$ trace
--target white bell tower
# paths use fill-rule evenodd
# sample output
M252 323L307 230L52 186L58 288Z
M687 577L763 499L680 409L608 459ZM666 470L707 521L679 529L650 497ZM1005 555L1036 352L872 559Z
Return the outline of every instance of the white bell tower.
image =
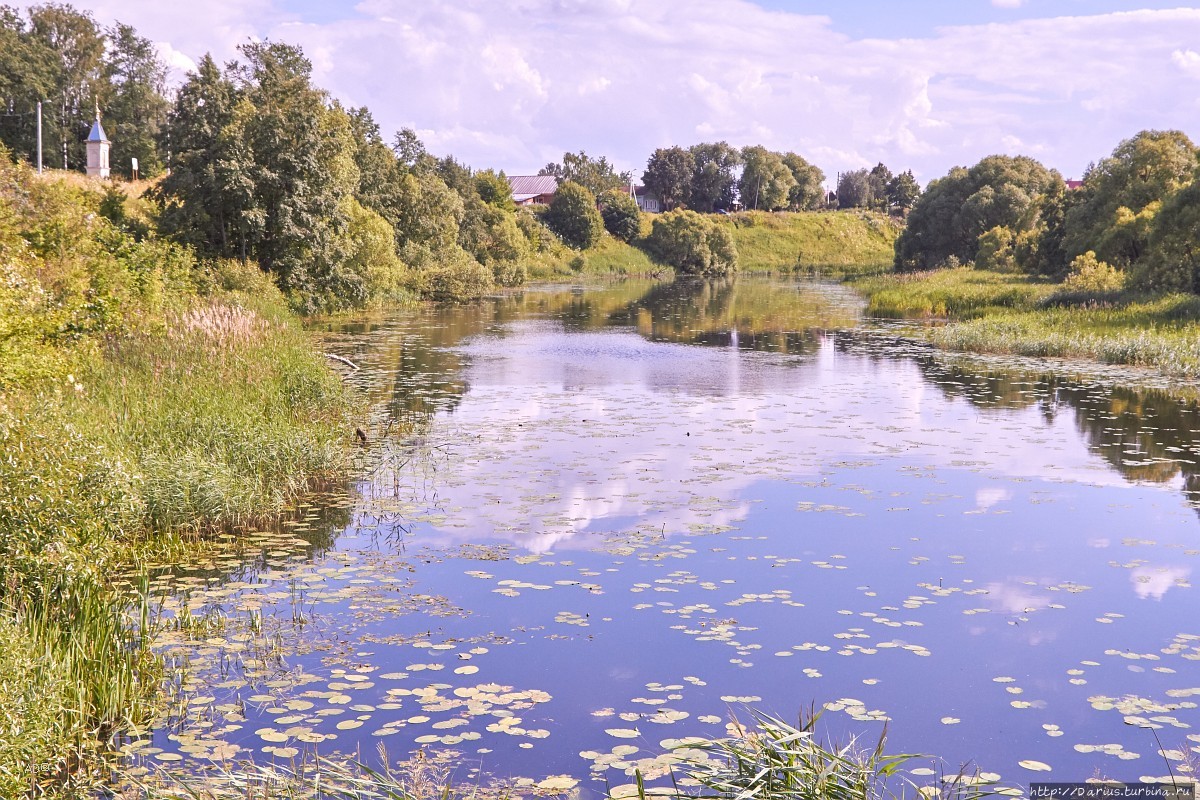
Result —
M109 154L111 143L104 132L100 119L100 113L97 106L95 120L86 142L87 162L86 172L89 177L109 178L110 174Z

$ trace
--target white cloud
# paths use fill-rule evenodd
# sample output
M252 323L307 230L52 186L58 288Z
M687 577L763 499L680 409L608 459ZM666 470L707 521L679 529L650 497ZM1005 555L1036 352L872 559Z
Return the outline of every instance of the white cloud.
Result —
M1200 54L1193 50L1177 50L1172 53L1171 60L1180 70L1191 77L1200 78Z
M1179 73L1200 77L1200 9L1151 10L942 28L926 39L854 40L837 31L827 17L766 10L746 0L695 0L686 4L643 0L447 0L419 5L405 0L364 0L337 22L299 24L270 0L212 0L201 17L189 7L146 0L81 0L103 22L119 17L193 61L210 49L219 60L235 56L237 44L253 36L295 41L314 58L316 79L346 103L371 106L385 132L408 126L435 131L430 143L456 143L455 156L473 165L528 171L569 149L607 155L622 167L640 169L654 147L723 138L737 145L758 143L811 156L828 174L884 161L894 169L912 168L925 180L991 153L1022 150L1071 175L1110 152L1119 141L1144 128L1196 128L1194 83L1179 80Z

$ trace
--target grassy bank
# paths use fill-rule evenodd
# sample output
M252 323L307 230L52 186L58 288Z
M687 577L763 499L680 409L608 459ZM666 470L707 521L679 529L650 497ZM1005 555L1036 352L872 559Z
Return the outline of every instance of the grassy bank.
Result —
M1012 355L1090 359L1108 364L1151 367L1168 376L1200 377L1200 298L1188 294L1151 297L1126 294L1068 293L1058 284L1027 277L963 268L922 273L881 276L855 281L853 285L868 296L868 315L895 318L946 317L948 325L925 329L921 335L935 345L949 350Z
M159 667L138 634L146 620L124 575L136 574L138 563L162 560L183 547L183 534L248 524L276 513L298 493L341 474L347 462L352 399L290 314L283 296L255 267L198 263L187 250L158 239L103 192L85 184L42 179L0 157L0 797L20 797L40 790L71 795L102 776L94 757L118 732L151 719L157 699Z
M642 249L606 234L596 246L584 251L576 251L563 247L558 251L539 255L528 266L529 279L541 281L568 280L585 277L646 276L672 272L670 268L657 263Z
M731 227L739 257L740 269L745 272L817 274L833 277L849 277L882 273L889 269L894 256L894 242L899 232L899 225L887 216L863 211L793 212L744 212L721 218Z

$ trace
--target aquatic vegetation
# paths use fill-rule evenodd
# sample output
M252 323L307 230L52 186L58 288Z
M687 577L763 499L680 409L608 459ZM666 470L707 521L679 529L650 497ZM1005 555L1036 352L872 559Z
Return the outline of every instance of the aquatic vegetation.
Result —
M1020 275L1000 273L962 267L922 272L900 273L854 280L853 285L868 297L867 316L896 318L949 317L960 319L982 316L1003 308L1030 310L1054 293L1054 284Z

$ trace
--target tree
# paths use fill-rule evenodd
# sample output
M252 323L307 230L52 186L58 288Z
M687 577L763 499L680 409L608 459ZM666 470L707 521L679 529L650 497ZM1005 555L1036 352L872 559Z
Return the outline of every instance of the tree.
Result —
M435 160L426 150L416 133L410 128L405 128L395 133L392 148L401 164L411 170L418 171L427 171L433 169Z
M1155 220L1155 225L1150 237L1148 254L1142 265L1134 271L1133 280L1139 288L1161 291L1183 291L1200 294L1200 180L1194 179L1189 185L1178 191L1165 201Z
M651 232L647 239L647 246L653 256L660 261L673 267L682 273L710 277L727 275L737 271L737 251L727 225L720 224L693 211L679 209L658 216L653 222Z
M696 167L695 159L692 153L681 147L674 147L656 149L649 159L643 177L645 187L660 198L665 209L669 211L688 202L689 193Z
M632 179L631 173L627 172L618 173L604 156L594 160L582 150L577 153L565 152L561 163L551 162L539 171L538 175L553 175L561 182L572 182L582 186L595 195L614 188L628 188Z
M154 177L162 171L163 165L157 146L158 133L165 121L169 105L164 95L167 70L151 41L138 35L132 26L118 23L107 32L110 44L107 65L107 77L112 86L112 93L104 111L104 126L112 142L111 159L114 169L123 172L131 167L131 158L137 158L141 177Z
M250 163L245 151L231 148L225 131L232 122L238 92L207 53L201 60L195 73L190 73L179 91L160 136L160 145L165 151L168 140L171 148L171 171L156 188L156 195L163 206L160 223L163 230L192 245L203 255L249 258L249 232L244 215L251 210L253 189L246 184Z
M906 227L896 242L896 269L923 269L941 266L952 257L962 263L974 261L978 250L980 235L996 227L1006 227L1019 237L1035 224L1038 204L1047 193L1059 190L1062 184L1061 176L1029 157L989 156L968 170L957 166L945 177L932 181L914 205Z
M741 163L741 153L725 141L713 143L703 143L692 146L689 150L694 160L694 168L689 189L686 194L688 205L698 211L707 212L730 208L734 202L737 180L734 172Z
M458 244L482 264L492 268L496 282L501 285L518 285L524 281L525 273L520 261L528 254L529 248L527 240L516 222L514 214L505 211L478 198L465 203L463 220L459 229Z
M1139 261L1148 250L1149 222L1160 203L1190 181L1197 166L1197 149L1189 138L1181 131L1143 131L1133 138L1123 141L1109 157L1087 172L1077 201L1067 210L1064 223L1064 249L1066 258L1072 258L1094 249L1100 259L1120 268L1125 268Z
M603 219L597 209L595 196L586 188L570 180L559 184L554 198L544 216L544 221L567 245L579 249L587 249L598 243L604 231Z
M761 146L748 146L742 150L743 169L739 189L742 203L748 208L770 210L786 208L791 193L796 184L796 180L780 154L768 150Z
M872 206L875 201L875 186L869 171L865 169L860 169L840 174L837 188L838 207L842 209L853 208L866 208Z
M53 97L59 68L57 56L45 43L33 36L16 9L0 5L0 142L10 150L15 157L33 160L36 156L36 102Z
M885 210L888 203L887 187L894 178L893 174L887 166L881 162L871 169L868 175L870 186L871 196L868 206Z
M515 212L515 206L512 196L512 189L503 171L497 173L489 168L478 172L474 175L476 192L483 202L507 212Z
M30 38L55 56L51 85L46 99L52 101L44 107L44 133L46 161L60 160L63 169L81 166L86 161L84 136L94 117L96 105L106 100L104 69L105 38L90 13L76 11L71 5L49 3L30 8Z
M886 193L889 205L898 207L906 211L912 208L921 193L920 187L911 170L907 170L894 176L887 184Z
M597 200L605 228L611 235L625 242L633 242L640 234L640 212L636 201L625 192L618 189L610 189L599 196Z
M794 210L806 210L816 208L822 204L825 194L823 184L825 177L823 171L795 153L790 152L783 155L783 161L790 171L795 181L795 185L789 193L788 206Z

